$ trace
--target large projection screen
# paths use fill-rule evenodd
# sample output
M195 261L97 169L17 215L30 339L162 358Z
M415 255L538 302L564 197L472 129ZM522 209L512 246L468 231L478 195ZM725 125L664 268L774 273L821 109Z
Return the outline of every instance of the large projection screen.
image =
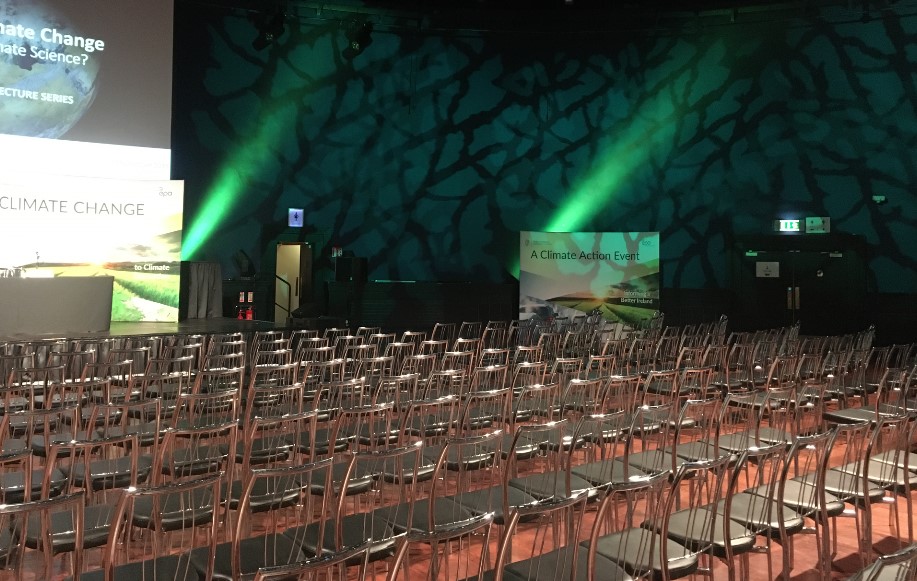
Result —
M183 200L183 181L160 181L112 180L55 176L24 176L18 182L6 177L0 178L0 267L26 277L113 276L112 321L177 321ZM55 304L47 304L44 308L53 309Z
M112 276L111 321L177 321L183 193L183 183L171 180L171 136L173 0L0 0L0 152L0 277L63 277Z
M660 272L659 265L659 234L655 232L607 233L586 232L566 233L525 231L520 233L520 319L566 317L598 312L604 319L637 325L649 318L659 309Z
M32 173L136 179L170 179L173 0L0 0L0 145L5 170Z

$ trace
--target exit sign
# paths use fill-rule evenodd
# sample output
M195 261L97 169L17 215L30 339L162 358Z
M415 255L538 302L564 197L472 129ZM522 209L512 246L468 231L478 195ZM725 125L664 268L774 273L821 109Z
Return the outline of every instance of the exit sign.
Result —
M801 232L801 221L798 219L781 219L776 222L777 231L782 232Z

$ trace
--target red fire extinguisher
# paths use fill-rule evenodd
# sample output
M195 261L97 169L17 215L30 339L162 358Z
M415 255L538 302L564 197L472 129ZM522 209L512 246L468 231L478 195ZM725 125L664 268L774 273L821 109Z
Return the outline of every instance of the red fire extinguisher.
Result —
M237 307L237 319L240 320L244 320L245 316L244 310L242 306Z
M248 320L253 320L254 312L253 306L249 305L246 310L245 313L245 319Z

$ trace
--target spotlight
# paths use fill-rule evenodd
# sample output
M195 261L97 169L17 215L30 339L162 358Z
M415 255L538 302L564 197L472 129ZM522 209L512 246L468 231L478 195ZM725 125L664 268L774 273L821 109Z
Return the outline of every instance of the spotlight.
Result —
M345 35L349 42L347 47L342 53L345 59L350 60L361 54L372 42L371 34L374 28L372 22L364 22L360 23L354 22L347 30Z
M286 14L281 4L278 4L267 12L260 15L255 21L255 25L258 30L258 34L252 43L252 47L256 50L263 50L268 47L285 32L285 18Z

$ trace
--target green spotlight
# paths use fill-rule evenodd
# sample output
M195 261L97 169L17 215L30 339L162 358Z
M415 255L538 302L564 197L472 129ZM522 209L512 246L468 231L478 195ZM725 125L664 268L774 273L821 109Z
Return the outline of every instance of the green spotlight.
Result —
M546 232L576 232L594 216L603 211L626 179L639 167L645 164L656 149L664 145L669 135L672 115L671 111L662 112L663 102L658 99L652 103L647 104L645 114L635 114L630 126L621 132L621 138L608 148L593 169L574 188L569 198L551 218L545 228Z
M282 111L275 111L265 115L256 135L243 146L237 149L229 156L206 193L203 204L183 237L182 254L183 260L193 260L201 247L223 221L237 206L250 184L256 183L272 164L275 144L278 136L289 124Z
M552 217L545 229L548 232L576 232L592 217L603 210L626 177L631 173L643 156L623 151L633 145L629 143L623 146L614 147L594 170L590 172L574 190L570 197Z

